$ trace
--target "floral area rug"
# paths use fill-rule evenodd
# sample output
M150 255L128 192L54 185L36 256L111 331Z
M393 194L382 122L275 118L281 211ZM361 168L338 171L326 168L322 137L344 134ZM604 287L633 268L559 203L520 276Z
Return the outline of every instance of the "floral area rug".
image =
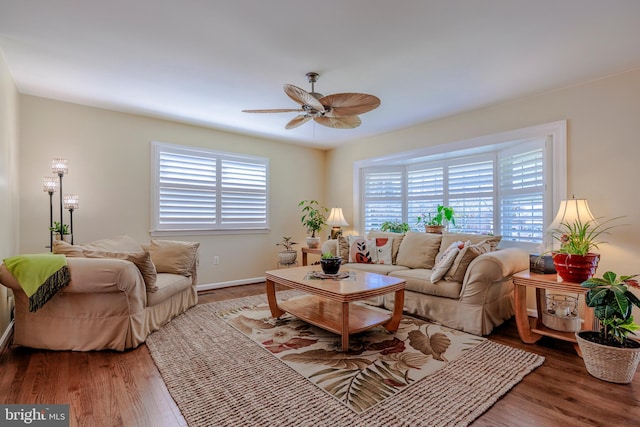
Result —
M451 361L461 357L472 348L482 343L487 339L406 316L402 319L398 331L390 333L381 327L350 336L350 347L348 352L342 352L340 336L316 327L287 314L278 319L272 318L267 304L261 304L256 306L245 306L223 311L217 313L220 317L297 372L356 413L360 413L406 389Z

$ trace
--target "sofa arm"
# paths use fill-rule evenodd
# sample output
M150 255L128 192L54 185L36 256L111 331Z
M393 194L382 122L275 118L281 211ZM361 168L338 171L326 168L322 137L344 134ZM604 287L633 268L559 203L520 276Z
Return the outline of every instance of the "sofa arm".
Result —
M66 293L98 293L121 292L132 294L142 291L143 295L146 291L143 279L137 267L131 262L119 259L67 257L67 263L71 279L69 284L60 291ZM0 268L0 283L19 292L23 289L3 264Z
M321 247L321 251L323 254L326 253L330 253L334 256L338 256L338 240L336 239L331 239L324 242Z
M529 269L529 256L525 251L515 248L508 248L486 253L479 256L471 262L465 275L460 295L461 302L469 304L482 304L499 298L503 292L501 284L506 281L510 281L511 276L517 272ZM491 286L495 284L499 286Z

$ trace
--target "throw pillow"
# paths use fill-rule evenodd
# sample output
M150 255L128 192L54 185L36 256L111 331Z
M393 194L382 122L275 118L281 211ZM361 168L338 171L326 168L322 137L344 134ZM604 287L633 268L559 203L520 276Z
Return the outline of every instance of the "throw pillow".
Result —
M349 239L345 236L340 236L338 239L337 256L341 257L342 258L342 262L345 263L349 262Z
M86 249L82 251L85 258L111 258L125 260L134 263L141 273L144 280L147 292L155 292L159 289L156 285L157 279L157 274L156 269L151 260L149 252L105 252Z
M377 259L377 255L375 239L366 239L360 236L348 236L349 244L349 262L356 263L364 263L369 264L376 263Z
M433 284L443 278L453 264L460 250L459 248L464 242L458 241L450 244L448 248L444 252L436 261L434 265L430 279Z
M404 233L385 232L374 230L369 232L368 238L382 238L387 237L393 239L392 250L392 264L396 265L397 261L397 255L402 241L405 235Z
M53 254L59 254L64 255L68 257L83 257L83 248L78 245L72 245L64 241L60 240L53 241Z
M200 243L198 242L191 242L160 240L152 239L150 246L151 259L155 266L158 273L168 273L177 274L189 277L194 266L197 261L197 253Z
M470 264L475 258L484 253L491 251L491 246L489 242L483 241L473 245L469 240L465 242L464 247L460 250L455 259L452 266L446 274L444 279L457 282L463 282L467 269Z
M84 245L72 245L63 241L54 241L53 248L53 253L65 255L71 257L81 257L85 255L81 254L83 250L110 252L144 253L144 250L142 247L136 240L127 235L117 236L117 237L98 240Z
M412 268L423 268L430 269L434 266L436 255L440 246L442 235L438 234L411 231L407 232L400 245L397 257L396 264Z
M376 258L378 264L392 265L392 260L393 238L380 237L373 239L376 243L376 251L377 253Z
M488 242L491 248L490 250L492 251L496 250L497 246L500 242L502 237L500 236L493 236L480 234L466 233L461 233L443 232L442 238L442 242L440 247L439 256L448 248L450 244L456 241L461 241L463 242L470 241L472 245L474 245L484 241Z

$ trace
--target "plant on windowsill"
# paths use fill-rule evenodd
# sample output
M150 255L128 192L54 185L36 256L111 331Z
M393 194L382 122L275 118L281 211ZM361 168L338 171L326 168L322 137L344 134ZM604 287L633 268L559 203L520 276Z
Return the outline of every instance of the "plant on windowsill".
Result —
M340 268L342 262L342 258L334 255L330 252L324 252L321 256L321 265L322 269L325 274L337 274Z
M297 251L293 249L293 245L297 244L296 242L292 242L292 237L287 237L285 236L281 242L276 244L278 246L283 246L284 250L279 251L278 254L279 260L279 264L284 265L291 265L295 263L297 258Z
M387 222L382 223L380 229L381 231L390 232L401 233L405 233L409 231L409 226L407 223L401 222L385 221Z
M595 273L601 255L592 251L599 248L599 244L603 243L600 239L601 235L605 234L615 226L610 223L622 217L617 217L599 223L595 219L583 221L577 219L572 222L562 222L559 228L551 230L552 238L560 243L560 248L551 252L555 268L558 274L563 280L579 283L591 278Z
M326 223L326 217L328 213L328 209L320 205L318 201L314 200L303 200L297 205L302 208L302 213L301 222L311 236L307 237L307 246L310 248L318 248L320 243L320 238L316 235Z
M635 323L632 314L633 305L640 307L640 300L628 287L640 288L638 282L632 278L638 275L624 276L618 276L613 272L609 271L604 274L602 278L591 278L583 282L580 286L589 289L585 295L587 306L594 309L594 314L600 323L600 331L580 331L575 334L588 372L597 378L616 383L628 383L632 381L640 359L640 342L627 337L629 333L634 334L636 330L640 329L640 325Z
M430 213L418 215L416 225L424 224L425 228L425 232L432 233L442 234L443 229L450 223L455 226L455 216L456 214L453 208L448 206L438 205L436 213Z

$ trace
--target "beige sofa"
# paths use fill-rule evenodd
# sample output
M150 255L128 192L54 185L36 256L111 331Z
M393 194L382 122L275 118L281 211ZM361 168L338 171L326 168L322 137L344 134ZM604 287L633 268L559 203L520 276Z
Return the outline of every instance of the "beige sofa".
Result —
M436 234L409 232L405 235L396 233L370 232L367 239L393 239L391 263L362 263L348 262L349 250L353 251L353 245L349 246L347 238L326 241L321 250L342 256L344 265L341 270L362 270L406 279L404 311L436 322L451 328L479 335L486 335L514 314L512 274L529 268L529 256L525 251L513 248L496 250L500 237L453 233ZM464 252L458 249L450 267L436 263L450 246L455 246L454 242L463 242L467 248ZM368 302L393 310L394 294L389 294ZM447 270L442 279L431 282L434 266Z
M53 350L75 350L80 351L109 349L121 351L139 346L150 333L197 303L197 291L198 243L152 240L150 245L140 245L125 236L113 239L107 239L82 246L74 246L57 241L53 252L66 254L71 279L68 285L59 291L41 308L34 312L29 312L29 301L19 284L3 263L0 267L0 283L12 289L15 297L14 345Z

